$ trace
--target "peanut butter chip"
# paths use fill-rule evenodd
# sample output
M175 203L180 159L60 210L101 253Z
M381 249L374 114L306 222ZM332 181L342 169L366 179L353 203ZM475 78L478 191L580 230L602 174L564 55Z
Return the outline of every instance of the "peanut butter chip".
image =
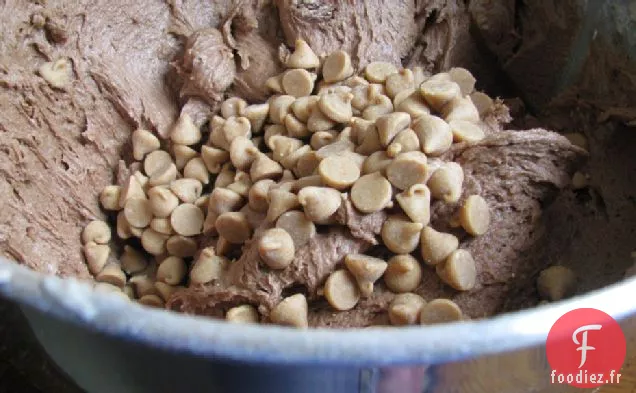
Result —
M373 291L374 284L384 273L387 267L387 263L381 259L361 254L349 254L345 256L345 265L349 271L355 278L362 296L369 296Z
M415 184L424 183L427 177L427 159L423 152L413 151L399 154L387 168L387 178L392 185L401 190L406 189Z
M282 82L282 74L278 74L280 75L276 75L269 78L265 81L265 86L269 91L274 93L277 94L281 94L285 91L283 91Z
M185 236L193 236L201 233L201 229L203 224L204 218L203 211L193 204L185 203L175 208L170 217L172 227L176 233Z
M120 209L123 209L127 200L133 198L145 198L146 196L143 187L135 176L130 176L125 183L124 187L121 189L120 196L118 203Z
M467 70L463 68L459 67L453 67L448 72L450 79L459 85L462 97L473 93L476 81L473 75Z
M205 164L201 157L195 157L188 162L183 169L183 173L184 177L196 180L205 185L209 184L209 173Z
M221 172L222 166L230 157L228 152L214 147L208 146L201 146L201 157L205 164L209 172L213 174L217 174Z
M204 284L212 281L221 279L225 273L230 262L224 257L215 255L214 249L212 247L208 247L203 249L197 259L196 259L190 272L190 285Z
M150 186L165 185L175 180L178 174L177 169L175 164L171 162L167 162L155 171L150 177L148 183Z
M422 307L420 314L420 322L422 325L426 325L452 322L459 321L463 318L461 309L453 301L446 299L434 299Z
M170 285L176 285L180 283L187 274L187 265L183 259L175 256L170 256L163 260L159 266L157 270L157 279Z
M164 218L169 216L172 211L179 205L179 199L174 193L167 188L161 187L153 187L148 191L149 202L153 215L156 217Z
M260 104L256 104L250 105L246 107L241 111L239 115L248 119L251 125L251 129L252 133L257 134L261 132L264 124L266 120L269 113L269 103L264 103Z
M227 119L231 117L236 117L241 116L242 111L247 107L247 102L240 98L236 97L232 97L225 100L221 105L221 113L224 118Z
M273 308L270 314L270 319L276 324L286 326L290 326L303 329L308 327L308 307L306 297L302 294L296 294L284 299Z
M459 241L455 235L439 232L430 227L426 227L422 230L421 237L421 252L423 260L429 265L434 266L446 260L459 246Z
M143 198L132 198L127 201L123 211L127 221L131 225L138 228L144 228L148 226L153 217L150 203L147 199Z
M354 95L349 94L335 93L323 94L318 102L318 107L326 117L335 122L340 123L347 123L352 117L351 101Z
M160 148L160 142L158 138L148 130L138 129L133 132L131 137L133 148L133 156L135 160L141 161L145 155L156 150Z
M115 211L120 209L119 205L119 201L121 194L121 187L116 185L110 185L105 187L100 194L99 200L101 205L103 209L108 210Z
M307 128L306 124L302 122L296 117L292 114L288 113L284 120L284 125L288 132L289 136L296 138L303 138L309 136L309 131Z
M257 212L266 212L269 206L268 197L269 189L276 183L270 179L263 179L253 184L249 191L248 196L248 203L251 209Z
M46 81L51 87L59 89L65 89L71 80L72 70L72 65L69 59L65 58L61 58L53 62L48 62L43 64L39 67L38 72Z
M229 309L226 314L226 320L231 323L242 323L240 324L259 323L259 315L257 309L250 305L246 304Z
M155 231L151 229L145 229L141 236L141 243L143 248L149 253L153 255L159 255L164 254L166 250L165 243L169 236Z
M179 287L170 285L163 282L158 281L154 283L154 286L156 290L159 294L159 296L164 302L168 301L171 296Z
M270 189L268 195L269 204L266 217L269 222L275 222L281 214L300 206L297 195L284 189Z
M417 136L411 128L400 131L387 148L387 152L391 149L396 150L392 157L396 157L400 152L420 151L420 144L419 140Z
M200 129L196 126L189 115L185 113L182 113L172 129L170 135L171 141L178 144L187 145L193 145L199 143L202 137Z
M271 179L276 178L282 175L283 169L281 165L264 154L260 153L257 156L250 169L250 175L252 182L256 182L263 179Z
M341 81L351 76L354 72L349 54L341 50L339 50L330 54L325 60L322 69L323 78L326 83L329 83Z
M388 166L392 161L391 157L384 151L377 151L368 156L364 161L362 169L362 173L366 175L375 172L379 172L384 175Z
M404 90L414 87L414 75L411 69L403 69L396 73L387 76L385 83L386 92L389 97L393 98L399 93Z
M159 308L163 308L165 305L164 301L157 295L151 294L147 295L145 295L139 298L138 303L149 307Z
M420 313L426 302L421 296L413 293L403 293L395 296L389 305L388 312L389 319L392 325L398 326L413 325L419 321Z
M349 187L360 177L360 171L355 162L349 156L335 156L330 156L321 161L318 168L318 172L321 177L323 184L339 190L343 190Z
M291 111L290 106L295 102L296 98L290 95L281 95L273 97L270 101L269 116L271 121L276 124L283 124L284 119L286 115Z
M341 194L335 189L324 187L306 187L299 191L298 196L299 203L303 206L304 213L308 219L316 223L326 223L332 215L338 210L342 202Z
M178 235L173 235L167 240L166 245L167 250L170 255L185 258L194 256L196 254L198 247L197 241L193 238L186 237Z
M382 239L386 247L391 251L399 254L412 252L416 248L420 238L420 233L423 227L422 223L416 223L409 220L405 217L399 216L392 216L387 219L383 225L381 233Z
M401 293L410 292L416 289L422 280L422 269L418 261L410 255L406 254L404 255L396 255L389 260L387 268L384 274L384 281L387 287L394 293Z
M122 268L126 273L130 274L137 273L142 271L147 268L148 263L146 259L142 253L129 245L125 245L123 254L122 254L120 259Z
M494 106L494 102L492 98L490 98L487 94L480 92L475 92L471 93L470 97L473 103L477 109L481 117L483 117L488 114L492 110Z
M374 121L383 115L390 114L393 110L393 104L390 98L384 95L379 94L372 99L367 107L362 111L362 115L363 119L370 121Z
M485 134L482 128L472 122L463 120L453 120L448 123L454 136L453 137L454 141L458 142L462 142L475 143L480 141L485 138Z
M324 288L324 296L332 307L337 310L342 311L349 310L355 307L360 298L360 292L354 277L349 271L341 269L330 274L325 283Z
M420 92L423 98L425 99L429 106L437 111L441 111L443 107L454 99L461 96L461 91L458 84L448 79L436 75L423 82L420 86Z
M470 252L466 250L458 249L451 253L445 262L436 265L436 271L439 277L447 284L457 290L464 291L472 289L476 283L476 269L475 262Z
M107 262L110 253L110 249L108 245L102 244L98 244L93 242L89 242L83 246L83 250L86 261L88 267L90 272L94 275L96 275L102 271Z
M463 169L460 165L454 162L445 162L440 168L436 170L430 178L427 184L433 197L437 199L441 199L449 203L457 202L461 196L462 187L464 179Z
M471 195L466 200L461 208L459 217L462 227L470 234L474 236L483 235L488 229L490 222L490 210L488 204L484 198L478 195Z
M170 185L170 190L182 201L186 203L194 203L201 195L203 186L198 180L185 178L172 181Z
M294 53L293 51L286 60L285 65L289 68L302 68L307 69L316 68L320 66L320 61L318 57L310 47L305 41L301 39L297 39L295 43Z
M116 228L117 236L121 239L128 239L133 236L131 227L129 223L128 223L126 219L123 211L121 211L117 214L116 221Z
M313 108L309 117L307 121L307 129L311 132L327 131L334 127L336 123L324 114L317 103Z
M294 260L295 249L292 237L290 235L287 231L281 228L271 228L264 232L258 243L258 251L261 258L267 266L273 269L284 269Z
M310 147L315 150L319 150L319 149L332 143L336 140L338 132L334 130L328 131L322 131L316 132L311 136L310 141Z
M373 62L367 65L365 69L365 77L369 82L376 83L384 83L389 75L399 72L397 68L392 63L376 61L378 62Z
M278 219L275 227L283 229L290 235L293 241L295 250L299 249L309 242L309 241L316 233L316 228L314 223L308 219L303 212L294 210L283 213Z
M375 123L377 129L380 142L384 148L388 146L398 133L408 127L411 121L411 118L409 114L404 112L394 112L389 114L378 117Z
M240 212L229 212L219 215L216 221L216 228L221 236L231 243L237 244L241 244L250 238L252 230L244 213Z
M424 225L428 224L430 220L430 190L423 184L414 184L401 193L396 195L396 200L404 212L413 222L420 223Z
M470 97L461 97L453 100L443 108L442 112L446 121L451 122L451 121L460 120L476 123L480 121L480 117L478 109L473 103Z
M197 156L197 151L188 146L175 144L172 147L172 149L175 161L175 164L178 170L182 170L189 161Z
M308 96L306 97L301 97L297 98L291 106L292 111L294 116L301 122L306 123L308 120L312 110L319 101L320 97L316 96Z
M423 115L418 119L413 128L420 142L420 147L424 153L437 156L442 154L448 150L451 146L453 141L453 134L449 125L442 119L436 116L428 115Z
M543 299L547 299L551 301L556 301L561 300L573 294L576 288L576 275L572 270L564 266L551 266L541 272L537 280L537 287L539 294Z
M144 171L148 176L152 176L156 172L167 164L171 163L172 159L169 153L165 151L161 150L156 150L147 155L144 161Z
M354 206L363 213L372 213L377 212L383 209L391 202L392 196L392 190L391 185L387 179L378 172L374 172L360 177L353 185L351 189L351 200Z
M293 69L285 72L282 78L282 85L286 94L296 97L301 97L310 95L314 87L314 83L316 79L316 75L311 73L304 69Z
M99 282L108 283L115 286L119 288L123 288L126 283L126 276L119 265L113 263L109 263L102 269L100 273L96 275L95 280Z
M98 244L106 244L110 241L111 237L111 231L110 227L106 222L99 220L94 220L89 223L84 229L82 233L82 241L85 245L90 242L94 242Z

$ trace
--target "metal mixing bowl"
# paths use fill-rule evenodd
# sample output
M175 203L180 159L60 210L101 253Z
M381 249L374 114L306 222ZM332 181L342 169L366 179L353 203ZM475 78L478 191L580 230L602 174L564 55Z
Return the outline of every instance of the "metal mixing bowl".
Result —
M221 321L151 309L128 303L120 298L92 291L88 283L39 274L9 261L0 259L0 293L20 304L38 339L53 360L83 388L90 392L314 392L489 392L560 392L569 390L564 385L551 385L549 368L545 354L545 341L551 325L567 311L581 307L589 307L601 309L620 321L628 342L628 355L636 349L636 303L632 300L636 289L636 278L627 279L613 285L564 301L484 320L425 327L416 326L398 329L374 328L355 330L332 330L320 329L303 331L273 326L248 326L228 324ZM635 7L631 1L600 2L591 0L580 2L589 16L573 45L572 55L555 85L555 89L566 89L581 70L586 49L597 35L633 32ZM620 44L628 46L624 52L636 53L636 35Z

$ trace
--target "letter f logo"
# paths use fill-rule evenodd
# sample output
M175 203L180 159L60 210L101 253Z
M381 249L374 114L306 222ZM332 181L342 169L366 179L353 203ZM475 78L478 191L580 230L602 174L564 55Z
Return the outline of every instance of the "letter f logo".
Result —
M572 339L575 344L580 345L576 350L581 352L581 362L578 368L580 368L585 364L586 360L587 350L594 350L597 348L587 345L588 340L588 331L593 330L599 330L603 327L599 324L595 324L593 325L585 325L580 327L573 332ZM578 342L577 335L582 332L582 341Z

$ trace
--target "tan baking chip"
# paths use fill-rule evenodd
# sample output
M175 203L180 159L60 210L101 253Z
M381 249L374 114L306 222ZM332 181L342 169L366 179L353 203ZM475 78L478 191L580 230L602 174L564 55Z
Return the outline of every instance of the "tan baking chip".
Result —
M309 96L313 91L316 78L316 74L308 72L307 70L298 68L300 69L292 69L285 72L282 78L282 85L286 94L295 97Z
M360 292L354 276L348 270L340 269L342 270L337 270L330 274L325 283L324 288L324 295L330 305L335 309L341 311L349 310L355 307L360 298Z
M387 267L387 263L381 259L362 254L349 254L345 256L345 265L349 271L355 278L362 296L369 296L373 292L374 284L384 273Z
M295 294L284 299L273 308L270 313L270 318L272 322L279 325L288 326L299 328L308 328L308 307L306 297L302 294Z
M352 66L350 57L348 53L340 50L333 52L326 58L322 67L323 80L327 83L342 81L352 75L354 71Z
M320 98L321 97L315 96L311 96L301 97L297 98L291 106L292 111L294 116L301 122L306 123L308 120L314 107L316 106Z
M410 292L416 289L420 284L422 280L422 269L419 262L415 258L408 254L398 255L393 257L388 261L388 265L383 278L386 285L393 293L401 293Z
M377 61L369 64L365 67L365 77L369 82L376 83L384 83L389 75L393 74L398 72L398 69L393 64L386 62Z
M142 198L130 198L126 203L123 210L125 218L130 225L137 228L144 228L148 226L153 217L151 206L149 200Z
M183 169L183 173L184 177L196 180L205 185L209 184L209 173L203 159L199 157L195 157L188 162Z
M286 67L291 68L302 68L307 69L316 68L320 66L320 61L318 57L310 47L307 42L301 39L296 39L294 51L288 56L285 63Z
M453 203L460 200L464 178L463 168L458 164L454 162L446 162L432 174L427 183L433 198L444 200L449 203Z
M84 227L82 234L82 242L85 244L92 242L99 244L106 244L110 241L111 237L111 229L109 225L105 222L101 220L93 220L88 224Z
M415 184L396 195L396 199L399 205L404 212L413 222L420 223L424 225L428 224L430 220L430 206L431 196L430 191L426 185L422 184Z
M142 129L138 129L133 132L131 137L133 149L133 155L134 159L139 161L143 160L144 156L149 153L159 149L160 147L160 141L154 134L147 130Z
M115 211L120 210L119 202L122 190L121 186L115 185L110 185L105 187L104 187L100 194L99 200L101 205L103 209L108 210Z
M306 217L304 213L296 210L292 210L281 214L276 223L276 227L283 229L290 235L293 241L295 249L297 250L307 244L311 238L315 236L316 232L316 228L314 223Z
M353 117L352 113L351 102L353 95L349 93L344 94L342 93L329 93L321 96L318 102L318 107L325 116L334 122L339 123L347 123Z
M459 85L462 97L473 93L475 86L476 80L472 74L467 69L459 67L453 67L448 72L450 79Z
M271 188L268 193L268 202L269 204L266 217L269 222L275 222L281 214L300 206L299 200L297 195L284 189L278 188Z
M248 119L251 125L251 131L253 134L257 134L261 132L264 125L267 119L269 112L269 103L266 103L259 104L253 104L246 107L238 115Z
M89 242L83 246L83 250L87 265L90 272L94 275L96 275L102 271L108 260L110 252L110 246L103 244L98 244L93 242Z
M256 182L260 180L267 179L273 179L281 176L283 172L283 169L281 165L266 155L260 152L257 156L252 165L250 169L250 177L252 182Z
M129 245L124 245L124 251L121 256L120 259L122 270L129 274L139 273L147 268L148 262L145 257L144 254L133 247Z
M243 305L237 306L232 308L227 311L225 318L228 322L233 323L249 324L250 323L259 323L259 316L258 312L255 307L248 304Z
M285 229L279 228L272 228L265 231L260 238L258 242L258 251L261 258L266 265L272 269L284 269L293 261L295 253L295 248L293 240L289 233Z
M187 273L187 266L185 262L182 258L174 256L169 256L162 261L157 269L157 279L170 285L178 285L185 277Z
M468 233L474 236L483 235L488 229L490 222L490 210L487 201L482 197L478 195L470 195L464 202L460 210L459 219L462 226Z
M198 249L198 244L196 239L179 235L173 235L168 239L166 243L166 248L169 255L175 256L184 258L191 257L195 255Z
M406 217L398 215L395 215L388 218L384 223L382 227L381 234L382 239L386 247L391 251L398 254L409 253L415 250L420 240L420 234L424 224L413 222Z
M186 178L178 179L170 183L170 190L182 201L186 203L194 203L201 195L203 187L200 181L194 179Z
M419 89L422 96L426 101L429 106L437 111L441 111L443 107L454 99L461 96L461 90L459 85L446 77L440 76L438 75L430 78L422 83Z
M393 110L393 105L391 99L385 95L379 94L371 99L368 106L362 111L362 118L369 121L374 121L383 115L390 114Z
M244 213L240 212L227 212L222 214L217 218L215 226L220 235L228 241L235 244L242 244L251 237L252 230L248 220Z
M202 226L204 219L204 214L195 204L185 203L175 208L170 217L172 227L176 233L185 236L193 236L201 233Z
M190 272L190 285L204 284L216 280L222 279L229 265L228 259L224 257L215 254L214 248L208 247L202 250L196 259Z
M436 156L443 154L450 148L453 142L453 134L449 125L449 124L439 117L431 115L423 115L417 120L413 126L413 129L418 137L422 151L428 155L428 154Z
M428 168L427 167L427 159L424 153L417 151L408 152L399 154L389 165L386 170L387 178L392 185L401 190L406 189L415 184L424 183L427 177Z
M459 241L457 237L451 234L439 232L430 227L425 227L421 233L421 242L420 246L422 257L425 263L432 266L439 264L448 258L459 246Z
M230 97L224 101L221 105L221 114L223 118L228 119L231 117L235 117L242 116L241 114L247 106L247 102L239 97Z
M576 275L572 270L564 266L555 265L544 269L539 275L537 279L537 288L540 296L544 299L555 301L561 300L573 294L576 288Z
M148 192L149 202L152 212L155 217L163 218L168 217L179 204L179 199L170 189L160 186L152 187Z
M353 184L360 176L360 171L353 159L346 155L341 156L337 155L332 155L322 160L318 167L318 174L320 175L322 183L330 187L340 190L344 190Z
M104 268L94 277L97 282L107 283L115 286L119 288L123 288L126 283L126 275L118 264L113 263L109 263L104 266Z
M391 185L387 179L379 172L375 172L361 177L353 184L351 191L351 200L354 206L363 213L370 213L377 212L385 208L391 202L392 196L392 190Z
M186 113L182 113L173 127L170 133L170 139L175 143L185 145L193 145L199 143L202 137L200 129L195 125L190 116Z
M323 223L327 223L332 215L338 210L342 202L342 198L340 192L332 188L324 187L306 187L298 192L298 201L303 207L304 212L307 218L313 222L320 224Z
M377 118L375 122L380 142L383 147L387 147L400 131L406 129L410 125L411 119L410 114L403 112L394 112L389 114L383 115Z
M425 325L436 324L453 322L462 320L463 317L462 312L458 305L452 301L447 299L434 299L422 307L420 314L420 324Z
M392 325L397 326L413 325L420 321L420 313L426 302L421 296L413 293L402 293L395 296L388 307L388 313L389 319Z
M166 249L165 244L169 236L155 231L152 229L145 229L141 236L141 243L143 248L149 253L153 255L160 255L165 253Z
M470 290L475 286L477 277L475 262L470 252L462 249L454 250L445 261L436 265L436 271L439 277L447 284L457 290L464 291Z

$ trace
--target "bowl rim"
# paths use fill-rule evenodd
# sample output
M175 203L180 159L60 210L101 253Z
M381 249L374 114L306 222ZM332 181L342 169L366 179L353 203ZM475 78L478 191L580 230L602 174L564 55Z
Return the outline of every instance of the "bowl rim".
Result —
M302 330L271 325L239 325L204 317L148 308L107 293L93 290L88 281L42 274L0 257L0 293L20 304L97 332L161 349L210 358L220 358L234 361L285 364L319 364L361 366L373 366L411 364L437 364L544 345L550 327L565 312L578 308L594 308L602 310L619 321L636 312L636 304L628 302L636 289L636 277L631 277L605 287L564 301L500 315L488 319L429 326L415 326L399 328L333 329L321 328Z

